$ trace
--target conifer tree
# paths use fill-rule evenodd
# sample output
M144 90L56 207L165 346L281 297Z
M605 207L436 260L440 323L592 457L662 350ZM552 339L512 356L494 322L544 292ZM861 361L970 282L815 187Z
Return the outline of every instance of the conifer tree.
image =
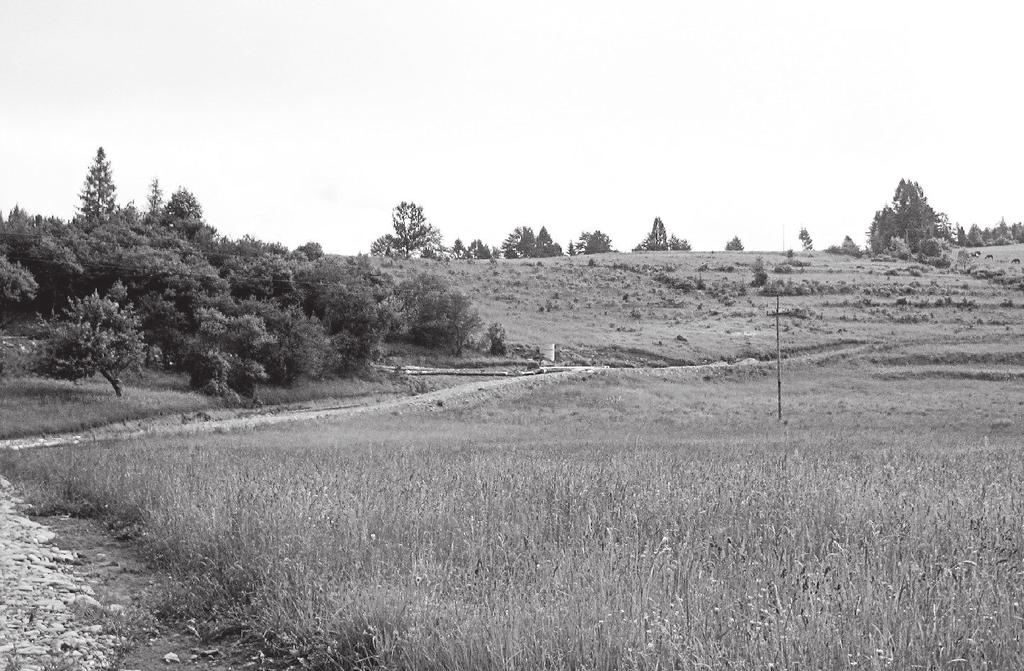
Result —
M154 178L150 186L150 192L147 198L147 214L151 217L159 217L164 209L164 198L162 189L157 178Z
M100 147L97 152L92 165L89 169L80 197L81 203L79 210L80 214L87 220L96 220L113 215L116 211L116 188L113 181L110 163L107 159L104 149Z
M804 251L809 251L813 250L813 242L810 235L805 227L801 227L798 238L801 242Z

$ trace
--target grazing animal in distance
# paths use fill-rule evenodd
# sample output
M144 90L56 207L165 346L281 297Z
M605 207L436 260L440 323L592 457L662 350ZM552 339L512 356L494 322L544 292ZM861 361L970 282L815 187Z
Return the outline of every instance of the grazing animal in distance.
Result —
M985 256L986 261L987 260L991 260L994 258L993 255L989 254Z
M972 253L972 257L977 258L981 256L981 252L980 251L976 251Z
M1015 258L1011 260L1011 264L1019 264L1021 263L1021 259L1019 258Z

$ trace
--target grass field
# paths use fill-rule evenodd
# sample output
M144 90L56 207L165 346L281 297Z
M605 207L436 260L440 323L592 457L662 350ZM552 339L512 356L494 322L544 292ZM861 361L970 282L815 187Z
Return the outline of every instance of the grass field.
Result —
M904 261L879 262L817 252L798 253L791 259L779 252L660 252L495 261L375 261L400 279L421 271L443 274L473 299L485 322L502 322L512 342L535 346L556 342L563 357L574 362L624 364L694 363L772 354L774 350L774 322L765 316L775 303L750 287L752 263L763 257L771 281L782 282L792 295L782 298L784 310L802 310L802 316L783 323L790 349L812 349L841 342L915 341L936 336L980 339L1009 331L1021 334L1024 291L968 274L931 268ZM1024 271L1010 260L1024 256L1024 245L982 249L984 257L970 261L977 270L1005 273L1008 278L1024 279Z
M771 356L775 347L774 322L766 314L775 304L750 286L752 263L763 257L772 281L786 282L786 291L801 294L783 297L783 308L798 315L783 321L784 347L792 354L853 343L963 343L965 347L1024 335L1024 283L1024 271L1010 260L1024 256L1024 245L983 249L995 258L971 259L977 271L1004 273L1010 284L991 281L982 275L933 269L906 262L878 262L816 252L796 254L792 260L780 253L737 252L636 253L536 260L502 260L494 263L374 260L399 280L420 271L442 274L471 296L485 323L502 322L519 356L543 344L556 343L562 362L627 366L681 364ZM126 398L116 402L100 379L76 385L17 376L0 379L0 438L83 429L115 422L210 410L220 403L191 393L182 379L149 372L141 378L126 380ZM291 388L260 387L264 404L299 403L422 390L438 381L405 383L330 380L303 383ZM471 351L460 357L389 344L389 362L418 365L523 367L524 360L493 358ZM18 369L14 347L3 348L10 368ZM775 272L777 267L788 267L791 272Z
M788 424L774 421L774 378L769 371L718 371L708 374L611 371L493 403L474 401L410 415L370 417L247 433L0 454L0 470L35 486L37 501L48 507L89 511L139 525L154 556L192 587L188 608L196 617L239 622L279 650L302 656L309 664L418 669L820 668L999 669L1024 666L1024 552L1021 432L1024 422L1021 382L962 379L952 384L929 373L931 362L891 357L884 368L922 374L888 378L867 359L794 367L786 377ZM953 356L959 349L928 347L932 355ZM945 365L944 370L972 370L977 362Z
M845 343L873 343L870 349L822 363L787 363L785 425L775 421L775 379L770 367L703 370L610 370L488 398L478 394L437 407L227 434L156 438L0 454L0 472L17 480L43 509L99 516L134 529L156 563L183 581L177 608L209 633L241 627L277 654L302 658L309 668L565 669L997 669L1024 668L1024 451L1024 316L1017 248L996 248L974 275L820 254L796 256L805 266L769 275L789 282L782 307L800 313L782 323L787 354L833 349ZM446 274L473 298L486 322L501 321L517 344L557 343L568 360L631 365L694 362L768 355L774 348L773 305L748 286L755 254L663 253L489 263L384 262L400 278L420 269ZM0 435L18 435L155 413L191 413L211 402L158 375L116 403L103 385L7 380L0 401ZM302 403L314 398L407 393L452 380L337 382L262 393L267 403ZM409 348L397 348L396 362L456 364ZM510 364L472 355L473 366ZM788 259L764 253L770 271ZM1000 270L1007 282L986 279Z

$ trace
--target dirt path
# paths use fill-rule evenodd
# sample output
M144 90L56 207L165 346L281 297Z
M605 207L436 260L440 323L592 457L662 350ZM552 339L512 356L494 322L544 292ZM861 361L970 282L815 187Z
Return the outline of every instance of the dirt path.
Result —
M700 377L716 370L745 367L773 367L775 362L748 359L737 363L718 362L704 365L640 368L583 368L532 375L503 377L487 380L474 379L470 382L417 395L390 399L381 402L298 410L267 409L264 413L179 424L170 423L166 419L141 422L141 428L126 430L123 426L113 425L80 432L0 440L0 449L21 449L49 447L145 436L190 435L199 433L250 430L257 427L304 421L349 417L370 413L392 413L443 407L448 403L481 401L509 393L522 393L536 387L592 375L606 375L622 377L653 374ZM795 356L786 360L788 366L797 363L818 363L878 349L879 345L847 345L839 348Z

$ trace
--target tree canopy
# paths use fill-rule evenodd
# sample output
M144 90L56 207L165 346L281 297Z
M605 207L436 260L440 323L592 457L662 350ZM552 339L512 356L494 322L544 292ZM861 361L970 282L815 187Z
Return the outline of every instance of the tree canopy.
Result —
M422 207L412 202L403 201L392 210L392 222L394 233L381 236L371 244L371 254L378 256L400 255L403 259L438 251L442 245L441 232L427 221Z
M98 372L109 382L119 398L122 394L121 375L126 371L139 368L143 360L143 343L139 319L130 307L123 307L110 297L101 297L96 292L81 299L74 298L58 319L48 324L48 335L41 371L45 374L59 379L76 380L93 376ZM118 292L123 296L122 286Z
M635 247L633 251L690 251L690 245L687 240L678 238L674 235L669 236L663 223L660 217L655 217L651 231L644 240Z
M591 232L585 232L581 233L574 251L578 254L583 254L588 255L593 254L604 253L613 251L610 237L599 230Z
M738 236L734 236L731 240L726 243L725 250L728 251L744 251L744 246L742 242Z
M912 253L919 253L921 245L926 239L953 240L953 232L945 215L934 210L929 203L922 188L917 182L901 179L890 203L876 213L868 232L869 247L872 253L880 253L889 248L892 239L897 237L904 240Z
M37 370L51 376L77 380L99 372L120 393L123 373L139 363L188 374L195 387L217 394L254 398L258 383L289 385L303 378L357 373L381 353L383 340L410 337L412 317L423 313L400 310L395 280L363 257L348 260L328 254L314 241L294 249L248 236L229 238L207 224L198 198L186 188L178 188L166 203L158 180L151 183L145 211L116 206L109 162L100 151L87 179L84 202L108 204L69 220L30 214L17 206L0 219L0 328L16 319L27 325L39 315L53 316L40 329L48 335ZM407 202L395 209L396 234L390 237L399 253L422 254L440 245L440 235L427 224L419 207ZM431 299L450 331L438 346L460 351L477 325L468 298L446 292ZM475 239L465 251L476 258L490 258L494 249Z

